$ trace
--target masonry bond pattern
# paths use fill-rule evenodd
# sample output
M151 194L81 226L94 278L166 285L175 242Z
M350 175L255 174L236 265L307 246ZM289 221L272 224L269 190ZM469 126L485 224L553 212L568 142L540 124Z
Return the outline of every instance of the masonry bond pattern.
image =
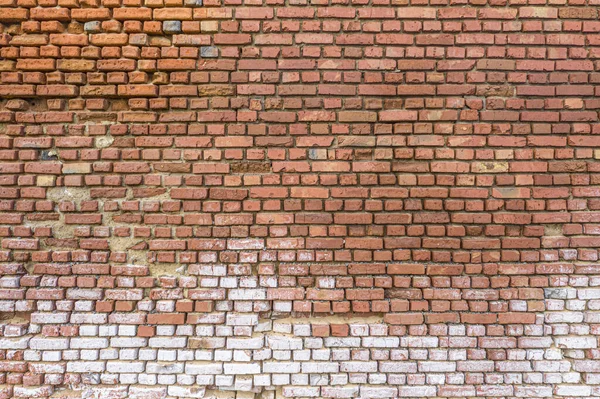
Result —
M596 0L0 0L0 398L106 399L459 398L600 398L600 123L600 22Z

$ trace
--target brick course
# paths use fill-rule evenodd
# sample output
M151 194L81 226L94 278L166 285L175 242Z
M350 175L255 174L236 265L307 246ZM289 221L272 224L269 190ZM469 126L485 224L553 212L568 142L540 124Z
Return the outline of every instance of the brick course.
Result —
M598 261L600 242L600 101L600 25L597 1L413 0L304 1L247 0L0 0L0 398L120 399L209 398L551 398L600 397L600 271Z

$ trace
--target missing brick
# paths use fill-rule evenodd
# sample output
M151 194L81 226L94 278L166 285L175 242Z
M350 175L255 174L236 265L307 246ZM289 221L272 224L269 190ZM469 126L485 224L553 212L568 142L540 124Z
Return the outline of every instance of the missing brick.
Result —
M233 163L229 166L232 173L267 173L271 172L271 162L239 162L237 163Z
M547 236L563 236L563 226L560 224L548 224L544 226L544 235Z

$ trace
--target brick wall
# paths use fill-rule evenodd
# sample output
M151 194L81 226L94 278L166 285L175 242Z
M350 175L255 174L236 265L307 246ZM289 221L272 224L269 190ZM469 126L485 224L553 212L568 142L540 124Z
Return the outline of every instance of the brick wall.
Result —
M600 397L600 270L598 260L600 241L600 99L600 25L597 0L538 0L365 1L197 0L0 0L0 398L109 399L216 398L447 398Z

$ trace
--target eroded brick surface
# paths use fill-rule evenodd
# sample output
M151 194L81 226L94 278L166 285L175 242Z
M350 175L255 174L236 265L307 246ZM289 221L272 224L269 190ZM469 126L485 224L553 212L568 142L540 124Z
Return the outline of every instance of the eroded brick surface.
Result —
M0 398L143 399L186 398L526 398L587 398L600 396L600 277L597 251L600 243L599 86L600 25L597 1L368 1L87 0L0 0Z

